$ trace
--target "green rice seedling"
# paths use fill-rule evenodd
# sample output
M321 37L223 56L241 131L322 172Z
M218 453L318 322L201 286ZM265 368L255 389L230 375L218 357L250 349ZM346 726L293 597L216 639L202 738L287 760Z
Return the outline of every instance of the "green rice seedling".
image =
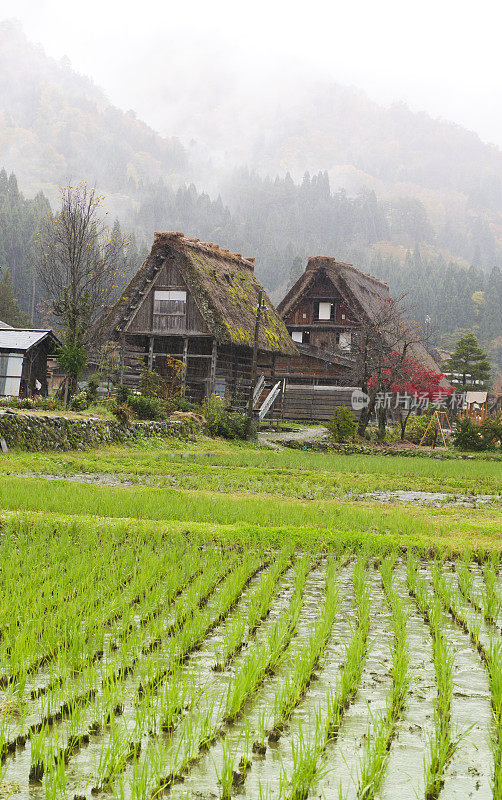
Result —
M232 749L229 741L225 741L223 745L221 766L217 770L218 782L220 786L220 796L221 800L228 800L231 798L234 781L234 767L235 753Z
M274 697L273 721L271 730L269 734L276 736L285 720L287 720L304 695L313 673L324 651L339 604L339 597L336 581L337 570L339 565L335 566L331 558L327 563L326 584L326 599L314 623L313 631L306 643L298 646L291 658L293 669L279 685Z
M109 735L102 737L99 759L96 770L97 778L97 783L95 788L95 792L106 789L111 787L114 779L121 771L128 758L130 752L129 739L127 730L122 723L117 723L114 717L111 717Z
M148 795L148 789L150 773L150 766L147 760L138 760L134 762L129 784L130 794L131 800L144 800Z
M498 639L494 641L493 637L486 651L486 662L488 671L491 695L491 701L493 716L492 750L494 763L492 783L493 791L493 797L498 800L502 797L502 642Z
M58 757L51 769L48 770L45 779L45 800L61 800L66 797L66 788L67 784L65 766L65 761L63 757Z
M498 585L498 577L496 571L491 562L485 562L483 572L485 583L485 590L483 608L483 613L487 621L493 624L497 622L502 606L502 599Z
M309 786L314 785L321 766L328 742L336 739L345 712L356 696L366 658L370 616L370 595L366 580L366 554L361 554L354 565L353 578L357 620L345 652L345 663L334 690L328 692L328 710L326 720L321 723L321 708L317 710L316 730L315 737L311 742L312 748L305 750L305 740L296 743L297 760L289 780L292 789L288 794L284 788L283 796L291 800L308 796Z
M380 566L383 589L390 612L393 632L390 643L392 662L391 672L392 680L385 711L368 729L359 777L358 796L362 800L372 800L379 791L385 772L392 740L395 734L396 726L404 707L409 687L409 659L406 628L407 628L407 617L400 599L393 586L393 569L395 558L393 555L386 558Z
M44 761L45 751L45 742L47 734L47 728L43 725L38 732L32 732L30 735L30 767L29 778L30 782L40 782L43 777L45 769Z
M407 574L408 588L430 629L432 640L432 653L436 679L437 693L434 709L434 730L430 740L429 755L424 765L425 779L425 800L437 800L442 787L444 772L458 745L459 740L452 735L451 724L451 707L453 687L453 655L445 635L445 625L442 605L436 595L431 596L426 581L418 576L418 563L414 554L410 553L408 557ZM433 568L433 579L441 576L441 565L438 561Z
M290 640L296 627L302 603L302 593L308 571L310 567L310 559L304 558L298 566L291 602L288 608L281 614L268 632L266 639L262 645L249 653L236 672L234 678L228 689L226 700L226 711L225 718L229 721L233 721L239 715L246 700L254 693L265 677L268 672L272 672Z
M215 652L216 662L214 667L215 671L222 671L228 664L233 654L237 652L240 646L244 641L247 624L244 617L241 613L229 627L224 629L221 642Z
M489 680L493 718L491 744L494 762L494 768L492 781L494 798L502 798L502 645L499 638L490 637L488 644L483 643L480 638L480 628L481 622L479 617L467 619L461 608L458 596L446 582L439 572L434 571L434 588L444 607L464 632L468 633L473 644L477 649L486 666Z
M281 797L286 790L289 800L306 800L310 792L321 778L326 764L324 758L324 726L322 722L320 706L315 711L315 722L313 728L309 725L305 731L300 723L298 733L292 743L293 772L290 779L285 772L281 784Z

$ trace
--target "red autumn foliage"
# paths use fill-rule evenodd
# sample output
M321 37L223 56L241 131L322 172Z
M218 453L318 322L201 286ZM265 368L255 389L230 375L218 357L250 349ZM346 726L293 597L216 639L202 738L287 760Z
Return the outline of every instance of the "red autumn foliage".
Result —
M449 395L454 391L452 387L445 387L440 385L444 375L426 367L419 361L412 357L402 359L402 355L398 351L393 351L387 357L382 370L382 376L379 387L381 391L390 393L411 394L419 393L422 397L427 396L429 400L434 401L438 394ZM377 388L378 378L374 372L368 383L369 389Z

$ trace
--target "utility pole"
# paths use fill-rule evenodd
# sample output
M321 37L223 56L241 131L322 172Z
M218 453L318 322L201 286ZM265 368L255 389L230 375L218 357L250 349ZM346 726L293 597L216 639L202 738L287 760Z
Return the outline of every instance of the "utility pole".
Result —
M249 390L247 416L246 433L246 439L250 440L252 426L254 389L256 381L257 361L259 334L259 329L262 306L262 300L263 294L261 289L258 296L258 304L256 314L253 351L250 386Z
M426 333L426 349L428 353L429 351L429 337L430 325L432 321L429 315L427 315L425 319Z

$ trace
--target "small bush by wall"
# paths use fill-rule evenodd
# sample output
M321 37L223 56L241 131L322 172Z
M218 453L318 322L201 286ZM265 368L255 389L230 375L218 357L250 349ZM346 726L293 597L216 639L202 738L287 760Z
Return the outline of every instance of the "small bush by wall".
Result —
M176 436L190 432L190 426L183 422L174 421L146 422L133 422L128 427L115 420L87 419L70 419L63 417L54 417L15 413L2 413L0 417L0 439L4 439L9 447L19 447L28 451L84 449L101 445L123 442L135 437L144 436Z

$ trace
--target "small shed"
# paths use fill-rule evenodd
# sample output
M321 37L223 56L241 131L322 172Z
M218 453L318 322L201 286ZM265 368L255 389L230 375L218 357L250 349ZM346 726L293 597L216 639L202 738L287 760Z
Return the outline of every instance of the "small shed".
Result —
M465 416L468 416L474 423L479 423L485 420L487 414L488 396L488 391L467 391L465 398Z
M120 383L132 386L138 384L140 368L145 364L168 380L172 358L182 363L182 388L186 398L198 402L214 393L227 399L234 408L242 408L247 400L251 378L256 312L260 294L263 305L257 343L258 353L272 360L280 356L296 355L297 350L283 322L254 274L254 259L230 252L212 243L204 243L180 233L156 233L150 254L117 303L108 313L101 328L102 340L117 342L120 362Z
M46 396L48 386L47 361L60 343L54 333L49 329L38 330L34 329L15 329L1 322L0 329L0 396L31 396L37 393Z

